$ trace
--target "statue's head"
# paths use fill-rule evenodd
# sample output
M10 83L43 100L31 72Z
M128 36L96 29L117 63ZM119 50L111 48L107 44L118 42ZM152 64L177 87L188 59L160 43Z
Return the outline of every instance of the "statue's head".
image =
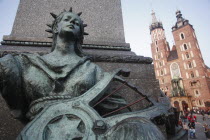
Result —
M55 20L54 20L52 24L48 24L46 25L52 29L45 30L48 32L52 33L53 35L53 36L49 38L52 38L53 40L53 44L52 49L53 51L56 44L57 35L58 36L62 37L60 38L65 38L71 40L71 41L75 41L79 46L78 47L81 47L82 43L83 43L84 35L88 35L88 34L84 32L84 27L88 26L85 24L83 24L83 22L80 17L80 15L83 13L81 12L77 14L76 14L72 12L72 8L71 7L69 11L67 11L65 10L58 15L56 15L52 13L51 14ZM80 49L82 48L78 48Z

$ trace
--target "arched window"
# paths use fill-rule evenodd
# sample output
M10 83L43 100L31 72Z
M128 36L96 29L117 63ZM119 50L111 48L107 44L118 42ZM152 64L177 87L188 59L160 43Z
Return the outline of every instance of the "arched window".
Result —
M164 74L163 71L162 69L160 74L163 75Z
M159 62L159 66L161 67L162 66L162 62Z
M158 59L162 58L161 57L160 53L159 55L158 53Z
M170 67L172 79L176 78L181 77L179 66L177 63L172 63Z
M181 40L185 39L184 33L181 33L180 36Z
M197 96L199 94L198 90L196 90L195 93Z
M158 46L156 49L157 53L159 49L158 50Z
M187 50L188 48L186 44L184 44L184 50Z
M193 68L193 66L191 62L188 62L188 67L189 69Z
M162 81L163 85L165 82L163 78Z
M199 104L202 105L202 103L199 99Z
M191 72L191 78L194 78L195 77L193 72Z
M189 53L187 51L186 56L186 58L189 59L190 57Z
M155 45L157 45L157 41L155 41Z

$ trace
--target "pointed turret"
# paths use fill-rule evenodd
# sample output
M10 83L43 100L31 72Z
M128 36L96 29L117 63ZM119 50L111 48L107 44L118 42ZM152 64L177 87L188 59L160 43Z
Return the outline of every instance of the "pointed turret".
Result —
M152 14L151 12L152 18L152 23L157 23L158 22L154 11L152 9Z
M150 33L155 29L160 28L164 29L163 28L162 22L158 21L155 15L155 13L153 10L151 16L152 14L152 24L150 26Z
M189 24L190 25L188 20L187 20L183 18L180 10L177 10L176 13L177 23L176 21L175 26L172 27L172 31L173 31L184 26ZM192 25L191 24L191 26L192 26Z

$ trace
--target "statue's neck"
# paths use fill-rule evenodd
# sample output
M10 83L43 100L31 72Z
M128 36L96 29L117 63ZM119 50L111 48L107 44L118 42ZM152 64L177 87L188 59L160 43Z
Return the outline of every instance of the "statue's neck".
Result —
M54 51L52 53L63 55L69 55L74 56L74 55L76 56L77 55L75 51L75 48L76 42L74 41L62 39L59 37L58 37L56 41L56 45Z

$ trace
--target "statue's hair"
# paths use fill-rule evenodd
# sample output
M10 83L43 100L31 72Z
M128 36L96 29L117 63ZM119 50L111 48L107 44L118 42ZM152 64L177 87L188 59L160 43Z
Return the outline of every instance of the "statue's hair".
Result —
M69 11L67 11L65 10L58 15L58 16L53 13L50 13L55 20L54 20L52 24L48 24L46 25L52 29L48 29L44 31L54 34L51 36L53 37L48 37L53 39L52 46L51 52L52 51L56 48L55 47L57 42L56 40L57 36L57 28L58 24L61 20L63 17L65 13L71 13L75 14L72 12L72 8L71 7ZM84 32L84 28L88 25L87 24L83 24L83 22L81 19L80 29L80 33L78 38L76 38L75 48L75 52L80 56L83 56L82 47L84 36L84 35L88 35L88 33ZM81 12L77 14L79 16L83 13Z

